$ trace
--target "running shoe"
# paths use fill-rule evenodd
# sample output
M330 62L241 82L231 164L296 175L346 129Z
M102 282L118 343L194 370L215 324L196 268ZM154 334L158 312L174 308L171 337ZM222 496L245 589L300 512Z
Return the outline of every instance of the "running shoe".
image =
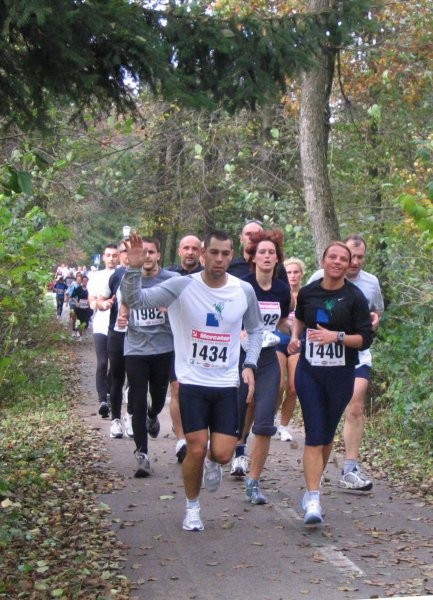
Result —
M367 477L359 468L355 467L353 470L345 474L342 471L342 475L338 483L339 487L347 489L355 490L360 491L367 491L371 490L373 486L373 482L367 478Z
M123 437L123 433L122 424L120 419L113 419L111 423L110 433L110 437L113 438L121 438Z
M320 501L320 497L318 494L310 498L307 491L304 495L302 502L302 508L305 512L304 519L304 525L318 525L324 522L323 515L321 506Z
M103 418L108 418L109 416L109 407L107 403L107 402L102 401L101 403L100 401L99 411L98 411L100 416Z
M247 483L246 490L246 500L253 504L259 505L263 505L268 503L268 499L262 492L258 483L251 480Z
M288 426L284 426L280 425L278 430L279 438L282 442L288 441L292 441L292 435L290 434Z
M240 478L245 477L248 470L248 459L246 455L242 455L234 458L232 461L230 473L231 476Z
M187 446L186 441L185 439L181 439L177 441L175 450L175 454L179 463L181 464L185 458L187 450Z
M206 457L204 462L203 483L207 491L211 492L215 492L219 487L221 483L222 479L222 469L220 464L216 462L210 460Z
M125 435L130 438L133 438L134 436L132 425L132 415L131 415L127 412L123 417L123 424Z
M203 531L204 527L203 523L200 517L200 507L194 507L192 508L187 508L185 517L183 523L183 529L187 531Z
M160 423L158 417L156 416L152 419L148 414L147 419L147 428L149 436L154 439L158 437L160 430Z
M143 478L151 475L150 462L146 453L136 452L135 454L137 462L137 469L133 477L139 478Z

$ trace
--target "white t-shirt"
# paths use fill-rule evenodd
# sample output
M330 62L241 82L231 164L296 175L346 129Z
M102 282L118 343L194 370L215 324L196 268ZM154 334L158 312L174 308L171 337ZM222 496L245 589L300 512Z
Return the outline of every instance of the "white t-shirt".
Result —
M122 296L130 308L137 309L155 306L168 306L168 313L174 337L175 361L175 372L180 383L210 387L234 387L239 385L239 365L241 322L251 338L245 363L256 365L262 342L263 322L255 293L251 285L228 274L224 287L212 288L205 284L200 273L182 277L174 277L160 284L147 289L141 289L140 271L127 269L121 285Z
M114 271L114 269L105 269L93 272L88 283L89 296L94 296L97 298L104 295L108 286L108 282L111 275ZM108 331L110 314L110 310L103 311L95 309L92 320L92 331L95 333L107 335Z

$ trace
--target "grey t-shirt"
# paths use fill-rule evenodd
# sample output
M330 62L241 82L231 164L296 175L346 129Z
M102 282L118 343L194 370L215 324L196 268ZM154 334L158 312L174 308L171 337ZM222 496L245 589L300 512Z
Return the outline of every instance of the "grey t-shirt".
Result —
M130 308L127 334L125 335L124 356L143 356L159 354L173 351L174 347L173 342L173 336L168 317L168 313L166 309L162 307L155 306L144 308ZM149 288L166 280L175 277L181 277L176 273L161 269L158 274L152 277L141 277L141 288Z

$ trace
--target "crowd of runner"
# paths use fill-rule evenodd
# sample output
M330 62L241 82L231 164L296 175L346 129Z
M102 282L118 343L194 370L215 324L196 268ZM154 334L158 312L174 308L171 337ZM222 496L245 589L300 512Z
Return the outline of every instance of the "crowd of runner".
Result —
M245 499L256 506L269 503L260 482L273 435L284 442L292 439L289 425L298 397L305 426L304 468L305 492L301 500L305 526L316 526L324 521L320 490L337 428L344 414L345 459L338 486L361 492L371 490L373 483L360 468L359 453L364 427L364 408L372 367L370 347L384 308L378 278L363 270L367 244L357 233L341 241L331 242L323 253L321 269L312 275L304 287L305 265L299 257L284 258L282 230L265 230L260 220L246 220L240 235L241 255L234 257L233 242L224 231L212 231L202 240L191 234L181 239L178 247L179 263L162 269L159 240L132 234L103 248L103 269L70 268L63 263L57 270L52 288L56 298L57 315L61 317L64 304L69 304L71 334L80 338L91 322L97 364L95 378L101 418L111 418L110 436L116 439L126 436L134 439L135 477L152 476L147 436L158 437L160 426L158 416L163 408L170 385L170 414L176 439L175 455L181 466L186 497L185 530L202 531L199 497L202 485L211 493L220 486L223 465L231 462L230 477L245 480Z

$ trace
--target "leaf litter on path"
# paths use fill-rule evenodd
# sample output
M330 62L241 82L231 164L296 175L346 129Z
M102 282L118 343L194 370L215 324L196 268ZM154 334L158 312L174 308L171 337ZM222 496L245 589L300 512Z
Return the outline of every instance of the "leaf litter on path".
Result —
M61 402L39 406L35 403L31 412L3 411L0 429L1 480L7 483L7 492L2 491L0 514L0 597L35 600L44 600L49 597L94 600L109 598L128 600L130 583L121 573L122 558L126 551L111 529L110 507L98 499L98 494L109 493L123 485L119 475L111 471L104 458L103 440L98 434L82 424L71 406L62 406ZM75 358L67 348L59 357L65 379L70 379L71 385L76 387Z

